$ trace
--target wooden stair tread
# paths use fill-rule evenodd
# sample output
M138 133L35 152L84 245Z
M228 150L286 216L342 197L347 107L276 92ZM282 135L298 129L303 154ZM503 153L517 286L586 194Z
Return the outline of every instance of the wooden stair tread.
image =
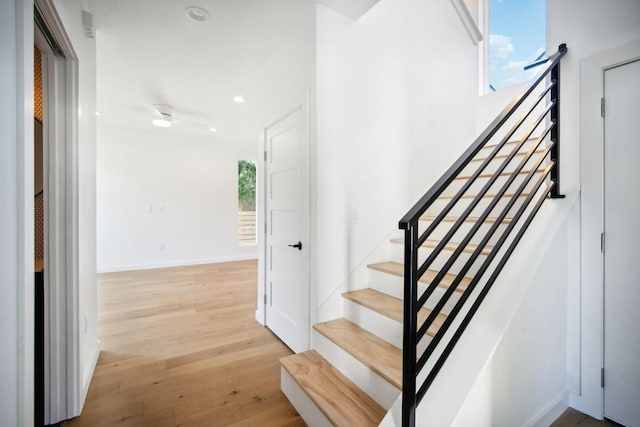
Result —
M404 265L392 261L379 263L369 264L368 268L385 273L401 277L404 277ZM428 285L435 277L438 273L438 271L432 270L427 270L424 275L420 278L419 282ZM457 276L453 274L447 273L437 286L444 288L448 288ZM456 289L456 292L464 292L470 283L471 279L465 276L461 281Z
M462 175L455 177L454 180L467 180L471 179L471 175ZM478 175L478 178L489 178L493 176L495 174L491 173L486 173ZM518 175L526 175L533 171L533 169L528 169L530 170L523 170L518 173ZM501 177L508 176L512 175L512 172L503 172L499 174ZM544 172L544 169L539 169L535 170L535 174Z
M477 197L477 194L466 194L462 195L461 199L472 199ZM506 193L501 196L501 198L511 198L515 196L515 193ZM486 194L482 197L488 199L493 199L498 195L496 194ZM447 196L439 196L438 199L445 200L449 199L453 199L453 196ZM526 197L530 195L530 193L527 193L523 192L518 195L518 197Z
M279 359L281 364L300 386L328 419L336 426L342 427L359 426L378 426L386 412L383 408L316 352L312 350Z
M507 142L506 141L505 145L511 145L516 144L521 142L521 140L511 140ZM489 143L484 146L483 149L490 148L494 147L498 145L498 143ZM540 137L538 136L531 136L526 141L528 142L535 141Z
M442 222L455 222L460 218L456 216L447 216L443 218ZM420 221L433 222L436 218L436 216L423 216L419 218ZM478 221L479 217L468 217L464 219L464 222L470 222L474 223ZM488 217L484 221L485 224L492 224L496 222L497 218ZM501 222L501 224L509 224L513 218L504 218Z
M469 162L478 162L486 160L489 156L485 156L483 157L478 157L474 158ZM506 158L511 154L496 154L498 155L494 156L493 160ZM532 155L532 159L535 154L540 154L544 153L545 149L539 149L535 151L534 151ZM517 152L514 157L520 157L524 156L528 153L526 152Z
M348 320L342 318L314 325L314 329L339 346L398 389L402 389L402 350L361 328Z
M434 248L441 242L438 240L428 239L420 246L423 248ZM457 249L461 242L453 242L449 241L444 247L444 250L453 251ZM467 253L472 253L477 249L478 245L472 243L468 243L462 251L462 252ZM489 255L494 246L490 245L485 245L485 247L481 250L480 255ZM404 238L395 238L390 240L393 244L404 244Z
M403 323L403 300L394 297L370 288L367 288L359 290L342 293L343 297L385 316L400 323ZM446 318L444 314L439 314L432 325L428 328L427 335L434 336ZM418 326L422 325L427 318L431 314L431 310L422 307L418 314Z

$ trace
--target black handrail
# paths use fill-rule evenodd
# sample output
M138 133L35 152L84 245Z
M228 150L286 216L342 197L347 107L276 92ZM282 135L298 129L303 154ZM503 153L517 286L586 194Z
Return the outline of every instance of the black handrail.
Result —
M559 122L560 60L568 50L563 43L554 55L536 64L548 63L521 96L515 98L461 156L399 222L399 228L405 230L405 261L402 423L404 427L414 427L417 406L424 396L526 230L546 197L561 198L559 183ZM420 219L471 162L481 162L440 211L428 220L432 222L423 233L418 232ZM434 261L440 258L451 239L466 221L474 223L442 265L423 293L418 296L418 282ZM419 250L435 229L441 225L451 210L464 200L466 206L423 262L419 264ZM432 296L435 290L461 257L466 248L470 252L463 265L422 324L418 325L418 312ZM417 345L431 328L445 306L465 278L470 279L451 310L434 334L423 353L418 356ZM544 100L548 98L548 103L506 155L501 153L512 138ZM470 307L447 341L443 341L449 330L478 285L480 290L472 299ZM432 356L436 358L426 375L426 380L417 388L417 378ZM471 240L485 224L490 225L478 244L471 246ZM513 117L516 121L495 144L489 144ZM472 195L468 193L478 178L488 178L483 187ZM525 105L542 82L548 78L549 82L532 101L531 105ZM481 256L486 257L477 270L471 277L465 277ZM484 170L498 158L503 159L490 174ZM536 131L540 132L526 152L521 151ZM475 159L481 150L492 147L485 159ZM517 156L522 158L510 172L505 172ZM492 189L500 177L506 178L497 191ZM483 200L488 202L480 214L475 212ZM518 178L522 178L515 191L509 191ZM539 150L548 135L551 141ZM493 268L487 280L483 280L490 267ZM492 238L497 240L491 247L486 246ZM541 175L534 183L531 179L537 174ZM517 115L520 108L527 108L521 115ZM441 342L445 347L436 353ZM507 249L502 252L502 247L508 243ZM516 212L508 216L515 207Z

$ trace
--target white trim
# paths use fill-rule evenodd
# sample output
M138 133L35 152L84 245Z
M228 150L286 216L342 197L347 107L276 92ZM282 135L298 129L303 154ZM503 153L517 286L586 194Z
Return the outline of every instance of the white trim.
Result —
M264 128L261 133L258 146L258 155L256 165L256 176L260 178L257 181L257 203L256 208L257 216L256 238L258 262L257 304L255 314L256 319L261 325L266 326L266 307L264 301L264 295L266 295L266 241L265 236L266 230L265 226L266 212L266 164L265 160L266 144L266 128Z
M552 400L533 416L524 425L524 427L546 427L551 425L555 420L559 418L568 407L568 392L563 392Z
M16 344L17 356L17 417L18 425L32 425L34 417L33 395L34 387L34 272L33 264L34 250L33 189L34 170L33 161L33 45L33 0L26 0L15 3L15 43L16 49L15 64L16 136L17 172L16 176L17 204L17 263L16 268L17 304L17 334L18 340ZM13 343L4 343L10 346Z
M489 65L490 57L490 44L489 21L489 17L490 13L489 8L489 0L478 0L479 5L478 18L479 31L484 35L483 39L479 42L478 61L478 75L479 95L482 96L491 93L489 86L489 75L490 69Z
M451 0L451 1L467 32L472 42L477 46L483 39L483 35L473 17L469 11L467 6L464 0Z
M247 255L244 256L218 257L214 258L191 260L178 260L154 263L133 264L109 266L98 269L98 274L107 273L143 270L187 266L204 265L209 264L229 262L251 260L257 259L257 255Z
M98 340L95 353L91 364L90 371L88 377L90 380L83 385L80 398L81 398L81 402L85 402L90 386L92 378L93 380L93 375L95 371L100 354L101 350L100 340Z
M570 405L595 418L602 419L604 411L603 390L600 385L600 370L603 366L604 341L603 314L603 258L600 249L600 234L603 230L603 130L603 121L600 114L600 98L604 95L603 80L604 70L640 57L640 39L580 60L580 127L581 145L580 160L581 178L581 233L580 253L581 275L580 326L580 395L571 395Z
M46 117L44 130L45 146L45 266L45 315L49 325L45 332L45 423L51 424L80 415L83 402L80 345L79 284L79 250L78 137L78 85L79 73L78 60L68 36L51 0L36 0L36 4L50 32L62 50L64 57L56 57L50 54L43 57L43 105Z

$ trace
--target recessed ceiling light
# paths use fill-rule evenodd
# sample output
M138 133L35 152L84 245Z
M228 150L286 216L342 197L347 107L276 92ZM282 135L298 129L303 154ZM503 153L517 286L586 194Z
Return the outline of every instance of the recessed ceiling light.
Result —
M185 11L185 12L189 18L197 22L205 22L210 20L211 14L205 9L201 7L197 6L189 6Z
M95 114L96 116L100 116L102 114L100 112L96 111Z
M213 128L209 128L210 133L211 132L215 132L213 133L217 132L217 129L212 127Z
M235 96L233 99L234 102L239 103L243 103L245 102L245 98L241 96Z
M156 126L166 128L171 127L172 123L170 120L164 119L155 119L151 122Z

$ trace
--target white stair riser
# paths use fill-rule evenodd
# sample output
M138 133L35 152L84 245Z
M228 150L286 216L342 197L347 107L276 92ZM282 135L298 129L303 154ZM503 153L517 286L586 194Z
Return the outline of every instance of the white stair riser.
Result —
M441 240L452 228L455 223L453 222L441 222L431 233L428 237L429 240ZM463 222L456 231L450 241L459 242L465 238L469 233L471 229L475 226L475 222ZM471 240L471 243L479 243L495 224L496 223L488 223L484 222L477 230ZM488 244L493 244L501 233L506 229L507 225L506 223L500 223L497 226ZM430 221L420 221L419 226L419 233L421 234L425 232L432 222Z
M356 324L362 328L383 339L393 345L399 348L403 348L403 324L354 302L345 298L344 311L345 309L345 318ZM430 341L430 337L426 337L418 343L418 353L422 353Z
M308 426L327 427L333 427L333 425L295 380L284 367L281 367L281 389L289 401L304 420Z
M447 216L460 216L471 203L472 199L462 199L455 204L447 214ZM431 216L435 216L440 213L450 200L446 199L438 199L426 210L426 215ZM492 201L494 199L488 198L483 198L473 209L469 216L476 217L481 216L486 210ZM489 213L489 217L498 217L506 207L509 202L510 198L501 198ZM522 204L526 197L519 197L507 213L506 217L511 217L518 207Z
M357 359L320 333L314 330L315 349L320 354L331 364L385 409L389 409L401 391L372 371Z
M525 151L530 149L534 144L536 142L535 139L528 139L518 151ZM491 153L494 150L495 146L487 146L480 150L479 155L484 157ZM515 148L516 144L506 144L500 151L499 153L502 154L508 153ZM519 141L515 135L509 142L515 141ZM495 143L499 142L497 139ZM522 134L518 135L522 137ZM544 141L541 145L545 143Z
M465 194L478 194L484 187L489 182L489 178L478 178L465 192ZM487 192L491 194L494 194L501 190L503 186L507 183L510 178L509 176L500 176L492 183ZM442 194L446 196L453 196L466 184L466 180L454 180ZM518 175L509 185L507 188L507 192L515 192L525 180L528 175ZM529 180L525 187L525 191L529 191L534 185L535 180L540 177L540 173L535 173ZM524 171L528 172L528 169Z
M362 328L397 347L402 349L402 324L388 317L361 305L349 299L344 298L344 317Z
M453 254L453 251L449 250L444 250L433 262L429 268L437 271L441 271L444 265ZM392 244L391 255L391 260L400 263L404 263L404 245L400 244ZM471 254L463 252L458 257L449 271L451 273L458 273L462 268L470 257ZM486 257L485 255L480 255L465 275L465 276L469 277L476 273L479 267ZM420 265L425 262L427 258L434 250L430 248L420 248L418 255L418 264Z
M400 299L403 299L403 278L401 277L373 270L371 270L369 287L378 291L382 292ZM443 288L437 287L427 302L424 307L431 310L437 301L439 301L443 295L445 291ZM443 314L448 314L455 303L458 299L460 293L454 292L445 305L442 311ZM418 293L421 294L426 290L427 286L423 283L419 283L418 288Z

